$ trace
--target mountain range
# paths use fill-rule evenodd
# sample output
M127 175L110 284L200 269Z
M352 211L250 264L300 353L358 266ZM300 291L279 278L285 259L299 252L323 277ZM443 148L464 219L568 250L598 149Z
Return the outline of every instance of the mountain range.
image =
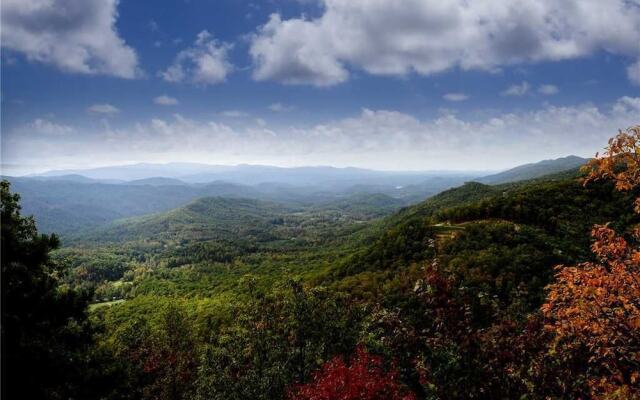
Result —
M73 234L77 235L120 219L171 210L203 197L239 198L277 202L291 206L319 209L331 208L338 205L368 216L391 212L469 181L496 184L534 178L552 173L575 169L588 160L575 156L524 165L500 173L483 176L477 172L399 172L377 171L353 168L315 167L287 168L249 165L223 166L178 163L162 164L140 164L81 170L52 171L34 176L8 177L15 191L21 194L24 213L35 217L40 230L44 232L56 232L64 236ZM380 209L373 207L367 196L382 196L384 206Z

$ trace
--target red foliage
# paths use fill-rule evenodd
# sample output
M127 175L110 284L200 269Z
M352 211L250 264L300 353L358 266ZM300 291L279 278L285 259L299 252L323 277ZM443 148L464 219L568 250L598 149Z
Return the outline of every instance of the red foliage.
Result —
M306 400L415 400L415 395L398 380L398 374L394 367L385 371L382 358L368 353L364 348L358 347L356 354L352 356L348 364L340 357L336 357L323 365L322 369L314 374L312 383L294 386L289 392L289 399Z

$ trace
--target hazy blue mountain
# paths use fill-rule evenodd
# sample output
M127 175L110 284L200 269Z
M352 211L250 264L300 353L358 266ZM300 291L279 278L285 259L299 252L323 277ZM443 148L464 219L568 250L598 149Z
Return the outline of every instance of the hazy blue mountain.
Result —
M122 180L116 179L98 179L90 178L86 176L78 174L66 174L67 175L44 176L46 175L27 176L22 178L26 179L30 179L36 181L47 181L51 182L55 181L60 182L89 183L99 183L116 184L123 183L127 182Z
M180 186L187 185L187 183L181 180L173 178L161 177L150 177L152 178L147 178L129 181L125 184L132 185L139 185L162 186L170 186L172 185L176 186Z
M285 168L253 165L221 166L183 163L161 164L139 164L91 169L80 171L53 171L39 176L23 177L10 177L14 191L21 194L24 214L34 216L41 231L69 235L98 227L119 219L166 211L183 206L199 198L215 196L277 202L290 206L358 213L363 218L385 215L403 206L417 203L446 190L474 180L487 184L495 184L534 178L574 168L587 160L571 155L565 158L524 165L498 174L478 178L477 174L445 172L390 172L351 168L315 167Z
M60 180L45 180L29 178L8 178L12 184L12 190L20 194L24 215L34 215L40 230L44 232L55 232L64 234L90 228L110 222L116 219L168 210L184 205L197 198L209 196L242 197L257 197L261 194L251 187L222 182L216 182L205 185L176 185L122 184L89 183Z
M483 183L490 184L506 183L536 178L551 174L565 171L577 168L585 164L588 159L572 155L566 157L549 160L545 160L535 163L526 164L495 174L476 179L476 181Z
M475 172L425 171L421 172L403 171L378 171L351 167L341 168L322 166L286 168L281 167L257 165L247 165L227 166L187 163L145 164L128 165L98 168L82 170L65 170L51 171L38 175L44 177L54 177L64 175L75 174L94 179L112 179L128 181L135 181L159 177L177 179L189 183L203 183L217 181L223 181L247 185L254 185L264 183L277 183L301 186L314 186L321 185L336 188L359 184L408 185L421 184L426 180L436 177L445 178L463 177L469 179L483 175Z
M140 163L134 164L86 169L64 170L55 170L36 175L49 177L73 174L77 174L94 179L113 179L127 181L157 177L176 178L183 176L207 172L221 172L230 167L192 163L169 163L163 164Z

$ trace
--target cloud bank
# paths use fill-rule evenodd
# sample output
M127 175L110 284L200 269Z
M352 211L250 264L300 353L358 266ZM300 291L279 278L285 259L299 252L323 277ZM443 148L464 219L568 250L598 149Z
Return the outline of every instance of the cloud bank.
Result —
M273 80L289 84L309 84L317 86L328 86L342 83L349 78L351 68L378 75L404 75L411 73L429 75L455 68L466 70L492 70L509 65L573 59L604 51L633 58L638 62L628 69L629 78L636 82L640 60L640 2L636 0L525 0L514 2L499 0L476 1L458 0L444 2L436 0L323 0L325 11L319 18L311 19L304 16L284 20L276 13L251 37L250 53L255 65L253 76L256 80Z
M588 104L559 107L548 105L536 110L517 113L500 113L477 119L463 118L451 112L426 121L398 111L364 109L356 116L306 127L273 127L267 124L247 122L234 126L216 120L198 121L176 114L172 118L155 119L135 124L127 128L112 129L107 126L102 130L92 132L72 127L53 128L46 120L27 124L11 133L3 145L6 162L23 165L31 163L33 169L41 170L53 168L106 165L133 162L195 161L215 164L258 163L287 166L308 165L356 166L380 169L409 169L416 170L439 169L498 169L548 158L573 154L589 157L606 145L606 140L620 129L639 122L640 98L622 97L606 108ZM50 135L57 132L66 133L52 142Z

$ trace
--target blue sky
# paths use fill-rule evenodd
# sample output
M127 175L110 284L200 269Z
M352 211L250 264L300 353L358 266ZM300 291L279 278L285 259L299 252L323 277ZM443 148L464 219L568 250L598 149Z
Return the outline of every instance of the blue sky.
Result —
M334 165L389 169L499 169L526 162L572 154L587 156L597 151L616 130L640 122L640 2L633 0L555 2L524 0L515 6L495 0L477 2L420 0L301 0L281 1L183 0L144 2L129 0L5 0L2 4L2 154L4 174L141 162L195 161L216 164Z

